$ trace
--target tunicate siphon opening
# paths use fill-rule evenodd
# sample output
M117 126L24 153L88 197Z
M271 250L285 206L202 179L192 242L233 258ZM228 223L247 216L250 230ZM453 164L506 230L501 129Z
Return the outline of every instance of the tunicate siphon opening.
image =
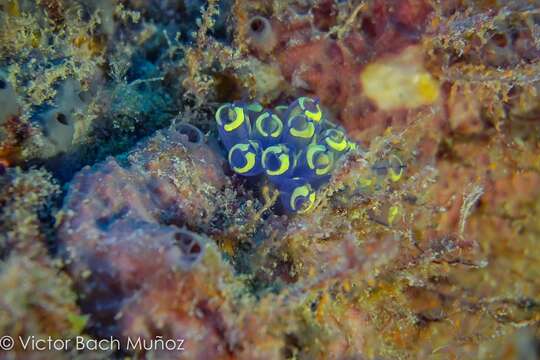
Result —
M262 17L257 17L253 19L252 20L250 24L251 31L258 33L260 33L265 30L266 24L265 19L261 18Z
M66 115L63 113L57 113L56 116L56 120L60 123L67 126L69 124Z
M187 230L182 229L175 233L174 238L178 247L181 251L180 267L184 269L190 269L202 258L203 254L203 248L199 240L199 236L198 235Z
M196 127L190 124L186 123L181 123L176 125L176 130L180 133L186 136L187 136L189 142L193 144L199 144L203 143L204 139L204 136L202 132Z
M249 21L247 34L251 45L256 49L262 52L268 53L273 50L277 43L277 37L273 28L269 20L264 17L260 16L255 16Z

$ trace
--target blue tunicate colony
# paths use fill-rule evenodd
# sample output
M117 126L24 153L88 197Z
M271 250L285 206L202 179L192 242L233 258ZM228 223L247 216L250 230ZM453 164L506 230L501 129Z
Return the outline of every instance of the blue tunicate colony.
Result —
M281 201L285 209L291 212L305 213L312 209L315 203L317 190L329 180L338 158L355 147L355 143L348 140L343 129L337 127L328 121L323 115L318 101L307 97L301 97L288 106L279 106L271 110L263 108L260 104L229 103L222 106L215 112L220 138L228 152L228 160L232 170L243 176L253 176L266 175L269 181L279 189Z

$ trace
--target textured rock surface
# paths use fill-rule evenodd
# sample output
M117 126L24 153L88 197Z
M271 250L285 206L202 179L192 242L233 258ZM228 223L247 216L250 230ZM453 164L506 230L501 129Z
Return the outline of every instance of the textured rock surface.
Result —
M151 282L145 277L159 274L161 269L168 271L178 269L189 270L203 254L205 245L201 243L192 248L187 244L182 248L182 233L180 229L186 226L194 228L204 227L212 218L219 204L216 200L225 180L222 168L222 161L206 145L191 143L188 137L174 130L163 130L144 142L122 159L108 158L105 162L84 169L74 178L65 201L59 227L59 237L67 249L71 263L70 270L79 279L84 293L94 300L98 293L111 298L107 301L87 302L96 307L92 310L102 318L110 320L120 310L121 304L114 305L115 301L121 303L147 282ZM82 281L87 275L92 278Z
M270 337L269 341L278 345L253 353L254 345L248 346L251 341L262 342L267 335L260 332L253 341L236 322L255 322L247 312L239 317L232 300L241 287L229 264L225 263L214 241L185 229L204 229L220 209L227 206L229 200L222 198L224 187L228 180L223 173L223 161L205 144L190 142L188 137L172 129L159 132L122 158L109 158L105 162L84 169L76 175L66 196L58 230L59 239L67 251L69 271L74 279L81 298L82 310L90 315L90 330L101 336L116 336L126 341L140 337L150 341L161 335L164 339L185 339L185 352L165 352L156 350L154 355L167 358L231 358L233 353L248 358L274 358L282 345L281 340Z

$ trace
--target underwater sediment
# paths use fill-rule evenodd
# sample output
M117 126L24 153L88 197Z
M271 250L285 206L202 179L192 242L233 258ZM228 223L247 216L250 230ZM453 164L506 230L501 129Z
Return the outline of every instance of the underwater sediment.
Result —
M90 358L227 359L528 359L540 357L540 225L539 90L540 76L540 4L534 1L322 0L166 0L160 1L0 0L0 359ZM26 340L66 343L66 348L37 347Z

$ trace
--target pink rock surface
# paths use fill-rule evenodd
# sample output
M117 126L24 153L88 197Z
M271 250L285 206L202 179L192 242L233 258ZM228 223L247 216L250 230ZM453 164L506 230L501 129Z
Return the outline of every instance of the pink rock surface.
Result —
M201 349L201 354L215 351L216 356L226 351L220 329L216 330L215 318L219 318L215 303L209 303L223 277L230 272L228 265L222 262L215 243L184 228L203 228L212 218L220 202L216 200L225 184L221 158L205 145L191 143L188 138L174 130L163 130L139 145L123 159L108 158L105 162L84 169L76 175L70 186L59 223L58 234L69 255L68 268L80 292L83 311L91 315L91 328L97 334L103 336L115 335L124 339L129 336L180 338L195 336L206 340L197 342L198 346L203 343L209 348ZM211 316L195 316L202 311L216 312ZM192 346L190 356L197 358L198 350ZM175 294L177 301L172 301L167 294Z

